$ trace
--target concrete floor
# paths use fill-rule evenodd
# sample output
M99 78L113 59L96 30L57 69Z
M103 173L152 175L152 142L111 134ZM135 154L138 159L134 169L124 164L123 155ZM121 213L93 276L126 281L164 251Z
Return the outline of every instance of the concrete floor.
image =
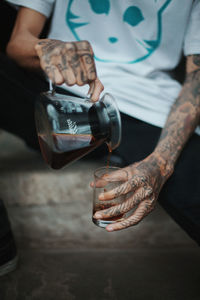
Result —
M19 265L16 271L0 279L0 300L44 300L48 299L69 300L73 299L84 300L144 300L200 300L200 249L172 219L158 206L143 222L136 226L120 232L108 233L94 225L91 220L92 201L92 193L88 184L96 167L104 164L104 161L94 162L79 161L62 171L52 171L46 167L39 155L26 148L23 142L4 132L0 136L0 198L5 200L13 227L19 251Z

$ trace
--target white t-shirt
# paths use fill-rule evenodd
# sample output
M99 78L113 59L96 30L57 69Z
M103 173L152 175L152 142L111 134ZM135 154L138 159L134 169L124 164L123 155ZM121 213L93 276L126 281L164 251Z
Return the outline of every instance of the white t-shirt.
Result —
M65 41L89 40L94 51L98 76L105 87L105 91L113 94L118 104L120 111L156 126L163 127L171 106L180 92L181 86L176 80L171 77L171 72L178 64L182 55L200 54L200 0L115 0L9 0L9 2L31 8L49 17L53 11L53 14L49 38L58 39ZM70 87L63 85L63 87L77 94L85 96L88 90L88 86L80 87L76 86Z

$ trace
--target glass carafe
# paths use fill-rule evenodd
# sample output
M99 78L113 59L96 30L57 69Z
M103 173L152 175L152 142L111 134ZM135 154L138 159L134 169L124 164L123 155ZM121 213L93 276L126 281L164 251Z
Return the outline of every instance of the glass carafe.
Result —
M40 95L40 96L36 103L35 116L37 132L42 155L47 164L54 169L59 169L80 158L87 154L103 143L107 143L110 151L118 147L121 139L121 118L115 101L112 95L106 93L98 102L94 103L87 99L55 93L55 92L50 91Z

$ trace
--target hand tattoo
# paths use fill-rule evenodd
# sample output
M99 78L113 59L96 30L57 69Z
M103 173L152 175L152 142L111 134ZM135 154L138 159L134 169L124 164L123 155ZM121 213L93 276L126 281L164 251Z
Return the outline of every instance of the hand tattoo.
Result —
M125 168L129 173L130 179L114 190L110 192L104 193L102 200L110 200L121 195L129 195L122 204L113 206L108 209L98 211L96 218L108 218L112 216L118 216L131 210L131 215L118 222L108 225L106 229L110 231L120 230L137 224L147 215L152 211L155 205L161 189L169 177L172 175L175 163L181 152L185 144L193 133L196 127L200 122L200 55L194 55L188 58L188 73L184 85L180 94L173 106L163 129L157 146L151 155L142 161Z
M125 200L120 204L111 206L111 207L97 212L95 217L105 219L126 214L128 212L132 214L128 216L125 215L123 219L121 219L114 224L107 226L107 231L119 230L138 224L141 220L153 210L160 191L163 185L167 179L167 175L163 175L161 162L157 158L154 154L152 154L144 160L124 169L129 173L128 180L111 191L105 192L99 200L104 200L104 204L108 200L114 199L125 194L126 196Z
M94 60L94 56L93 51L88 41L72 42L64 42L56 40L47 40L42 40L37 44L35 48L38 55L40 59L41 66L47 75L55 84L59 84L66 83L71 86L72 85L77 84L81 86L87 83L90 83L96 80L97 76L96 71Z

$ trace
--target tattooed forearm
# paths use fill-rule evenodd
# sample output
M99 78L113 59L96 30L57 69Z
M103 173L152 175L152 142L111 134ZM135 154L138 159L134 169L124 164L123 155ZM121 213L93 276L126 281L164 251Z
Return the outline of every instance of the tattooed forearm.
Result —
M100 210L94 214L94 218L100 219L104 219L116 216L124 216L114 224L110 224L106 227L107 231L114 231L123 229L137 224L154 209L157 200L162 187L173 172L174 165L185 144L195 129L200 119L200 56L195 55L188 58L188 72L187 77L181 92L178 98L173 105L162 133L158 144L155 150L147 157L142 161L136 163L125 168L129 175L129 180L111 191L104 192L103 195L99 196L99 200L109 200L114 199L122 195L127 195L123 203L112 206L106 209ZM127 217L126 212L131 212Z
M188 58L188 68L189 72L187 74L186 79L181 92L178 98L173 105L170 113L164 128L163 128L159 142L155 150L155 153L166 162L167 166L172 169L185 144L194 131L196 127L200 121L200 55L194 55L189 57Z

